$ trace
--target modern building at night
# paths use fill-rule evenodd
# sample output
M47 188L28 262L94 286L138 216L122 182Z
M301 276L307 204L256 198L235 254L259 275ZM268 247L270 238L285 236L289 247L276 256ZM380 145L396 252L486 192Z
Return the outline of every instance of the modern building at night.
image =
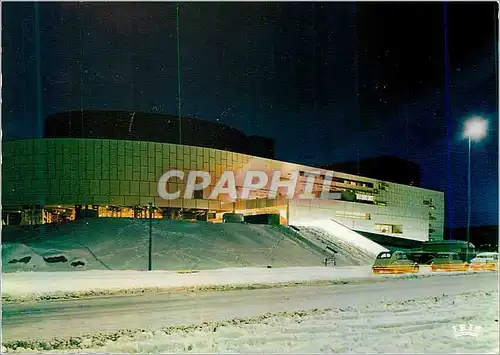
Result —
M197 120L183 125L183 144L174 141L178 126L170 129L160 128L154 129L155 125L138 125L135 131L122 120L124 114L105 113L101 112L95 117L106 117L103 124L88 111L84 121L61 115L52 116L47 121L46 138L17 140L3 143L2 192L3 222L7 224L39 224L67 218L110 217L147 218L149 203L155 206L154 218L178 218L220 221L224 212L248 214L273 213L281 215L281 223L293 225L297 220L312 219L332 219L353 230L385 240L422 241L443 239L444 213L444 193L391 182L334 171L330 192L339 192L342 197L337 200L289 200L283 195L268 200L265 191L258 191L248 200L229 201L207 199L216 181L190 199L162 200L157 193L158 180L167 170L176 169L185 171L200 170L210 172L214 180L219 179L223 171L243 171L257 167L273 170L305 172L319 169L257 156L258 152L270 154L273 146L266 138L257 138L260 146L254 149L252 140L238 131ZM184 133L193 127L211 127L212 132L229 132L222 142L207 138L211 133L206 130ZM182 190L184 183L179 181L169 181L166 188L170 191ZM321 170L320 181L327 170ZM174 125L173 119L164 125ZM239 138L230 138L235 133Z

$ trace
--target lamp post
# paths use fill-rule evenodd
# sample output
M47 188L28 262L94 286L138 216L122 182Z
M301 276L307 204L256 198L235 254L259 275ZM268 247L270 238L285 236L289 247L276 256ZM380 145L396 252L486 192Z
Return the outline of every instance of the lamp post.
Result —
M148 204L149 210L149 239L148 258L148 271L151 271L152 269L152 223L153 205L151 202Z
M478 141L485 137L487 131L488 121L480 117L476 116L469 119L465 122L464 137L468 139L468 177L467 200L467 218L466 241L467 242L466 249L466 261L469 261L470 228L471 210L471 145L472 141Z

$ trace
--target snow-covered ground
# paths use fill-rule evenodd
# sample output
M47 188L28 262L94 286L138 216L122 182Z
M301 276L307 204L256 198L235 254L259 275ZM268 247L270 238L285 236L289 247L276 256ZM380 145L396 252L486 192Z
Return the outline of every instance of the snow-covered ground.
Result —
M410 278L440 275L440 273L431 273L427 268L422 268L420 274L396 275L373 275L369 266L347 267L326 267L296 267L271 269L263 268L230 268L214 270L203 270L193 273L181 273L170 271L100 271L96 270L64 272L31 272L3 274L2 292L4 301L69 298L81 297L94 295L127 294L141 293L148 290L160 290L193 288L198 290L209 289L256 288L260 285L276 284L281 285L325 282L336 283L345 283L355 281L374 281L397 277ZM446 274L463 274L463 272Z
M39 226L34 230L29 226L6 226L3 231L2 259L3 273L27 271L127 270L146 270L148 265L149 220L118 218L98 218L71 222L60 226L51 225ZM202 269L213 269L243 267L262 267L321 266L326 255L321 248L315 248L296 237L296 233L284 226L241 224L216 224L205 222L192 222L165 220L154 220L152 225L153 247L152 257L155 270ZM338 266L367 265L372 263L376 255L357 247L346 250L344 254L356 253L356 256L339 258ZM365 238L366 245L372 248L374 243Z
M140 271L147 267L148 223L143 220L111 219L90 219L88 224L80 220L61 227L46 226L45 231L19 227L3 230L2 320L3 350L22 352L30 351L141 352L177 353L184 352L236 353L241 352L290 352L397 353L401 352L482 353L498 349L498 272L431 273L425 266L415 275L371 275L370 268L377 252L385 249L360 235L329 222L299 225L298 232L281 226L226 224L156 220L153 225L153 272ZM481 328L473 337L455 337L453 329L463 324ZM322 266L326 244L337 251L337 266Z
M289 268L269 269L265 268L230 268L215 270L202 270L196 273L185 274L169 271L154 271L150 272L132 271L100 271L15 273L3 274L3 297L9 299L16 299L29 298L34 295L55 294L65 294L76 295L80 293L119 292L125 290L162 289L216 286L229 285L233 286L242 285L265 284L330 280L349 280L365 278L370 276L370 267L313 267L309 268L293 267Z
M393 279L383 282L367 284L285 288L272 290L248 290L186 294L172 294L63 301L47 301L34 304L5 305L3 326L5 350L18 352L37 351L74 352L177 353L257 353L321 353L498 353L499 340L498 323L498 275L484 273L450 277L434 277L414 279ZM475 333L460 337L455 333L463 325Z
M323 235L328 239L333 238L333 242L340 242L351 246L359 250L362 250L366 253L373 254L375 258L381 251L387 251L387 249L358 233L337 222L332 219L314 219L308 218L306 219L299 219L293 222L295 226L319 229L319 230L323 231Z
M293 226L292 229L296 231L299 235L323 249L327 249L328 248L335 251L335 260L337 265L363 265L375 259L378 253L373 251L372 241L365 237L359 234L349 230L349 231L359 236L358 242L353 242L350 238L346 238L342 231L340 232L333 230L319 227L297 226ZM377 249L382 251L386 251L386 249L377 244Z
M248 352L283 353L287 352L310 353L326 352L331 353L429 353L433 352L446 353L498 353L498 325L488 313L498 296L481 292L480 294L465 294L454 297L431 298L414 302L401 302L390 304L374 304L361 308L352 308L344 310L328 310L313 312L290 312L289 314L261 317L240 322L206 326L198 330L168 333L162 332L149 332L112 342L102 347L92 349L88 352L152 352L173 353L190 351L219 353ZM482 326L477 336L455 338L453 328L461 323ZM450 307L458 307L458 314L450 314Z
M493 306L498 300L498 294L487 293L469 294L452 297L429 298L424 300L392 303L372 304L362 308L349 308L342 310L325 310L313 312L293 312L262 317L240 321L206 325L200 329L168 333L161 331L143 333L123 338L100 347L87 350L85 352L125 352L170 353L193 352L228 353L323 353L481 353L498 354L499 344L498 324L493 320L490 312ZM481 327L477 336L455 337L453 327L461 324ZM450 312L450 308L458 309L457 313Z

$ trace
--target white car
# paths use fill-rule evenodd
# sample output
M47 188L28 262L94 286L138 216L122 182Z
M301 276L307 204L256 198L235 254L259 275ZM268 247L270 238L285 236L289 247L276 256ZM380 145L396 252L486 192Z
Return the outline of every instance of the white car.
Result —
M472 259L470 265L471 269L475 271L478 270L498 270L499 258L499 252L482 252L477 254L475 258Z

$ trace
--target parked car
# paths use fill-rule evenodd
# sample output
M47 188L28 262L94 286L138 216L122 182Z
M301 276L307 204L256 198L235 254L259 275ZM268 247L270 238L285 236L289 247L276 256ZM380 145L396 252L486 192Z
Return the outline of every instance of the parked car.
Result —
M475 258L471 259L470 268L475 271L484 270L498 270L499 258L499 252L482 252L477 254Z
M469 267L468 263L464 262L460 257L458 253L449 252L445 253L441 252L436 254L432 261L431 266L430 264L431 271L467 271Z
M405 253L401 251L386 251L378 254L376 259L372 268L372 272L378 274L384 273L391 274L414 273L419 272L419 266L416 262L411 261Z
M422 244L422 251L432 253L435 255L438 253L444 253L448 252L457 253L464 262L469 262L476 254L476 252L474 244L459 240L442 240L438 241L427 241Z

